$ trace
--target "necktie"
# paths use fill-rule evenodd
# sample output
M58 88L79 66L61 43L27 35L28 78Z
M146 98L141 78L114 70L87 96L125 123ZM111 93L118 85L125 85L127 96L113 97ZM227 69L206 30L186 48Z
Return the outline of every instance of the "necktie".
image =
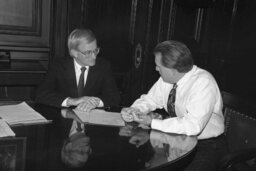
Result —
M78 97L81 97L83 95L84 83L84 73L86 69L86 67L81 67L81 72L78 84Z
M163 143L163 146L166 158L168 159L169 155L169 153L170 145L166 143Z
M82 128L81 123L77 122L77 126L76 130L79 132L82 132Z
M175 83L173 86L173 87L170 92L169 95L167 104L167 108L168 112L171 117L176 117L175 109L175 105L176 93L177 84Z

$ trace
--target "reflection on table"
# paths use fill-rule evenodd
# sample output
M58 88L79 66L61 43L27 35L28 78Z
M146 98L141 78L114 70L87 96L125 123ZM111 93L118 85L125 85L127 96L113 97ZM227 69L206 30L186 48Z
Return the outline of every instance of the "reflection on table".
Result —
M168 134L145 128L140 125L133 123L128 123L123 127L104 126L81 123L71 109L59 109L37 104L31 104L31 106L49 120L53 120L52 124L12 127L17 137L26 137L26 143L24 171L31 171L37 170L41 171L70 170L74 169L79 170L130 170L134 171L139 170L156 170L173 169L177 170L182 168L188 164L188 162L192 160L197 142L197 138L183 135ZM23 170L16 166L14 170ZM17 157L16 162L22 160Z
M139 126L135 127L129 124L124 127L120 128L120 133L119 131L120 136L125 136L130 137L129 142L134 145L138 148L149 141L152 148L152 154L148 161L145 162L145 169L149 169L156 168L161 166L172 162L189 153L193 149L194 149L197 143L196 138L197 137L190 136L173 134L169 134L154 130L147 130L140 127Z

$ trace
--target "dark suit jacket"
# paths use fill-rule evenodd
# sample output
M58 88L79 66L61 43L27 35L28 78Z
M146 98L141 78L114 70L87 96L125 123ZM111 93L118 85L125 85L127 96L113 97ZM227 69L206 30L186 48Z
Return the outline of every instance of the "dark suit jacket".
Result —
M74 98L78 96L76 78L73 58L70 57L66 58L56 59L49 68L48 72L44 81L37 90L36 97L36 102L58 107L61 107L62 102L68 97ZM90 68L88 74L86 84L83 93L84 96L90 96L99 97L103 102L105 106L117 106L120 101L120 97L119 92L116 86L116 84L111 72L111 68L109 63L103 59L97 58L96 65Z

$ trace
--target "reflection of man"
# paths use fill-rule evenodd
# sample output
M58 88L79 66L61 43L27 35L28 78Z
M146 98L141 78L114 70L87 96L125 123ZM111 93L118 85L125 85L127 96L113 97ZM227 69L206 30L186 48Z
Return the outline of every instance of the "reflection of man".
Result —
M124 136L129 138L128 143L134 145L137 149L135 155L136 153L136 155L134 159L137 162L133 165L137 165L136 166L134 170L138 170L138 168L142 168L139 170L144 170L145 168L145 163L148 162L153 155L153 149L151 145L149 140L150 130L148 129L144 129L140 127L139 128L137 124L135 125L133 125L129 123L125 126L120 128L119 133L120 136Z
M90 153L91 155L90 138L84 134L84 129L79 128L81 129L79 132L78 126L78 122L74 120L71 128L69 138L66 140L65 141L62 148L61 155L62 162L71 167L80 167L84 165L87 161L89 157Z
M129 140L129 143L134 144L137 148L145 144L149 139L149 130L144 129L135 127L135 129L131 124L130 126L129 124L125 126L120 128L119 134L120 136L124 136L131 137Z
M77 106L78 109L87 111L100 106L115 106L119 104L120 97L113 77L111 73L110 65L104 60L97 57L100 49L98 47L96 38L92 31L87 29L76 29L71 32L68 38L68 45L70 57L56 59L49 68L45 81L40 86L37 91L36 102L42 103L58 107L65 106Z
M197 142L197 138L194 136L177 135L173 134L168 134L152 130L150 134L150 139L151 143L154 148L156 147L165 149L165 153L167 154L167 160L170 161L174 160L190 151L195 147Z

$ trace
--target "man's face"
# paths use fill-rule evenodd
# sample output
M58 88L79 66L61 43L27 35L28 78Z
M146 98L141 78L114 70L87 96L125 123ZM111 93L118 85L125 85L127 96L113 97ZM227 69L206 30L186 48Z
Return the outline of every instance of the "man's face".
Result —
M156 53L155 56L156 72L157 70L164 81L172 84L177 82L177 77L178 71L175 69L171 69L163 66L161 62L162 55L160 54L162 53Z
M83 42L78 46L74 56L76 61L82 66L94 66L96 62L96 58L99 51L99 48L97 46L97 42L95 39L94 41L89 43L85 42Z
M78 160L76 161L86 162L88 160L90 153L91 155L90 138L84 135L85 134L78 133L79 135L66 145L66 150L71 151L69 152L73 152L69 154L72 155L73 159Z

